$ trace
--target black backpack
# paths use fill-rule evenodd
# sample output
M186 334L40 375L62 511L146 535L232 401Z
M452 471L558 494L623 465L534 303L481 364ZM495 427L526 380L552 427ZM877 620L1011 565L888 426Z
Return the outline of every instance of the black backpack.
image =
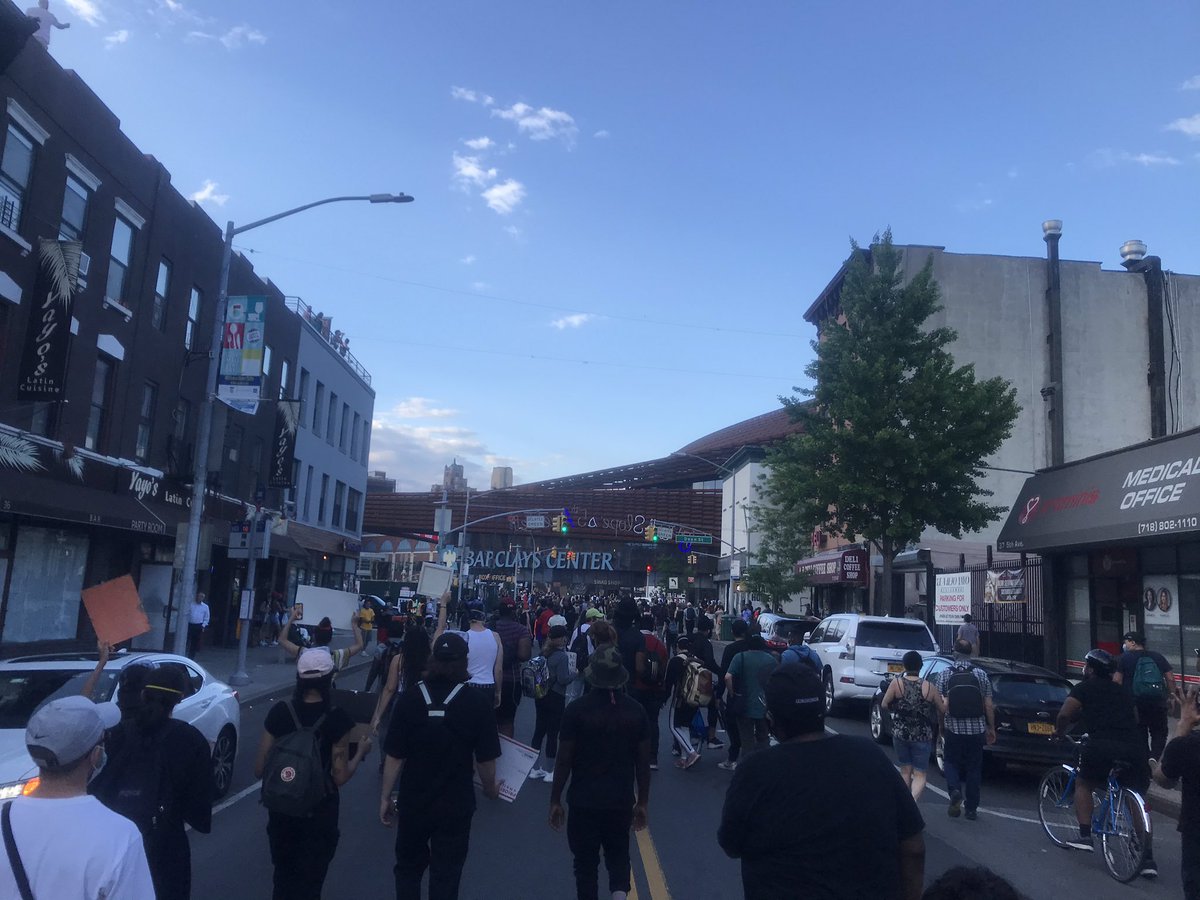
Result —
M570 647L570 652L575 653L576 671L581 672L586 668L589 656L589 645L586 631L582 630L575 638Z
M147 846L151 849L166 822L167 813L170 806L165 774L166 759L163 746L165 729L148 742L142 739L130 723L122 723L108 741L112 754L110 760L96 777L89 791L111 810L127 818L137 826Z
M270 811L293 817L309 817L332 791L331 778L325 767L322 757L319 730L327 717L324 712L311 727L302 727L293 702L289 701L287 707L295 725L294 731L275 740L267 758L262 781L261 802Z
M960 719L971 718L982 718L985 714L983 695L973 666L968 665L964 667L957 667L952 671L947 683L946 697L947 701L947 716Z

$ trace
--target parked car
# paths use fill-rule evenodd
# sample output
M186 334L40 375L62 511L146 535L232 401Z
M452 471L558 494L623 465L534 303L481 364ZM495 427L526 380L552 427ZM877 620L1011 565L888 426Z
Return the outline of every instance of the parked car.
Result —
M919 620L849 614L836 614L823 619L806 639L821 658L826 696L826 711L831 712L839 702L853 700L869 701L874 695L882 677L903 671L902 658L907 651L914 650L921 652L923 657L937 654L938 647L927 625Z
M0 661L0 801L31 792L36 786L37 768L25 747L25 729L32 714L45 703L58 698L79 694L83 684L96 665L97 655L78 653L19 657ZM100 676L94 696L99 701L114 700L119 674L124 667L137 664L180 667L185 675L188 687L184 697L174 710L173 717L188 722L198 728L208 741L212 752L214 793L218 799L230 790L239 739L240 707L236 691L217 679L192 660L171 654L132 651L119 653L111 657Z
M772 613L761 613L757 620L763 637L767 644L769 649L775 652L781 652L788 647L789 638L792 633L798 632L802 635L812 631L819 624L820 620L814 617L805 617L789 616Z
M985 760L994 770L1011 761L1044 764L1070 761L1073 752L1069 744L1053 739L1056 718L1072 687L1071 682L1052 671L1027 663L991 658L973 658L972 663L984 671L992 682L997 740L994 745L985 746ZM879 705L894 674L881 680L871 702L870 715L871 734L879 743L890 744L892 737L891 716ZM951 656L939 655L925 660L920 672L922 679L931 680L955 662ZM939 770L944 770L942 736L935 727L934 756Z

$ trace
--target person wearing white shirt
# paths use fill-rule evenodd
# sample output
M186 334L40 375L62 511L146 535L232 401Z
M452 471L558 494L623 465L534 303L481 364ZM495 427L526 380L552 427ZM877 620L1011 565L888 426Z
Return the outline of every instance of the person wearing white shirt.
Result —
M48 0L39 0L38 6L27 9L25 14L30 18L35 19L39 26L33 37L48 48L52 28L65 29L69 28L71 24L60 22L48 9Z
M202 642L203 635L209 625L210 617L210 610L206 600L206 594L198 593L189 613L189 618L186 655L191 659L195 659Z
M0 813L7 865L0 865L0 898L80 898L84 900L154 900L155 894L140 832L130 820L111 811L86 792L88 782L105 763L104 738L106 729L119 723L120 714L114 703L96 704L84 697L70 696L46 704L30 718L25 735L27 750L39 767L40 784L31 796L11 800Z

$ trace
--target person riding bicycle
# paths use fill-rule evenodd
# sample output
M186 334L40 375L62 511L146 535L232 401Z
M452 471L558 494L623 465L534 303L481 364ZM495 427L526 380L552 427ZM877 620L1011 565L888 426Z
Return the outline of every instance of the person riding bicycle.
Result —
M1089 739L1082 749L1078 774L1075 783L1075 806L1080 838L1066 842L1071 848L1090 852L1094 850L1091 827L1094 808L1092 792L1103 792L1114 763L1119 760L1127 764L1121 773L1121 784L1144 795L1149 786L1150 772L1146 745L1138 730L1135 704L1132 695L1112 679L1116 661L1103 649L1092 649L1085 656L1085 679L1073 688L1058 714L1055 735L1063 738L1073 723L1080 721ZM1157 876L1152 847L1148 845L1140 874L1149 879Z

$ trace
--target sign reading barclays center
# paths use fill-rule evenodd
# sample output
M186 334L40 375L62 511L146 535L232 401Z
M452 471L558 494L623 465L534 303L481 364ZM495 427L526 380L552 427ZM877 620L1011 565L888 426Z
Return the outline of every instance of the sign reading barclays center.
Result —
M513 569L528 570L552 569L613 572L614 553L610 552L598 552L558 550L546 550L526 551L518 549L497 551L482 550L466 552L467 563L470 569L495 570Z
M1038 473L1027 480L1001 532L997 545L1001 551L1032 551L1109 543L1131 539L1200 531L1200 429Z

